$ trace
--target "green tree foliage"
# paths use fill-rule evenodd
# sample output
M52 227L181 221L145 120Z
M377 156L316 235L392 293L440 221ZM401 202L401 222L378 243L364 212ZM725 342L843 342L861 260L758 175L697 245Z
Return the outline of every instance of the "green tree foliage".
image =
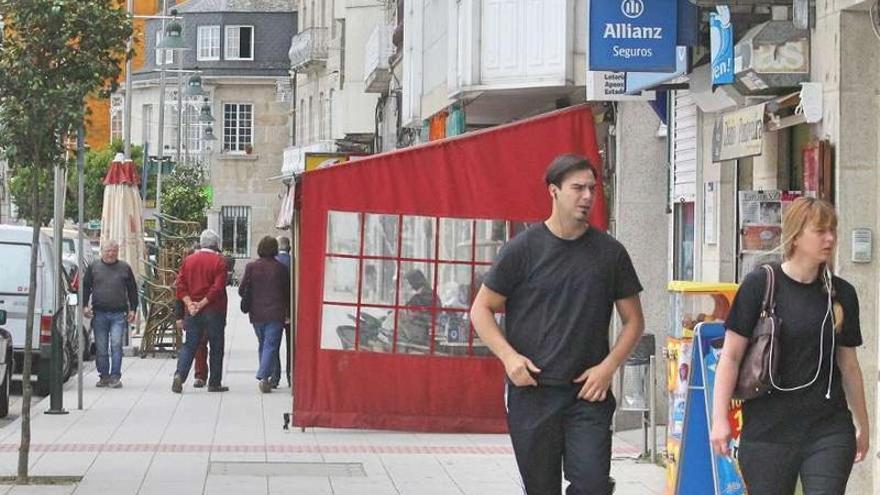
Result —
M84 121L84 99L97 91L102 95L114 89L124 60L128 55L125 45L132 32L132 21L116 0L0 0L0 11L4 24L0 49L0 148L8 161L13 177L31 169L31 220L34 225L41 223L46 202L39 193L38 185L55 165L65 161L64 143ZM32 364L33 318L29 317L26 324L22 381L22 416L17 478L20 483L27 483L30 441L31 368ZM30 268L31 287L35 286L39 229L33 228ZM28 300L28 315L34 315L36 290L30 290Z
M206 212L210 205L211 200L207 188L207 179L203 168L198 164L186 164L182 163L176 165L171 173L163 176L161 209L163 213L188 221L200 222L204 225L206 221Z
M53 172L51 168L18 167L15 171L15 175L10 178L9 185L12 200L18 211L18 217L25 219L34 219L35 212L33 208L32 186L36 174L39 188L39 199L42 206L36 222L43 226L48 226L53 217L52 209L53 199Z

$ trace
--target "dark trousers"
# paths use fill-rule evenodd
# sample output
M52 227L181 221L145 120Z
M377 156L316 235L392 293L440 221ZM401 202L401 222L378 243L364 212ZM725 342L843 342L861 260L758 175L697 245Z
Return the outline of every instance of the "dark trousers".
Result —
M208 356L207 333L203 331L194 358L194 378L207 381L208 375Z
M203 334L207 334L209 349L209 378L208 382L210 386L220 386L222 379L222 373L224 350L224 316L218 313L210 312L201 312L194 316L187 315L184 321L185 341L178 357L177 372L184 382L190 370L196 353L199 342Z
M291 351L291 324L285 324L283 328L283 340L285 344L286 352L285 372L288 386L291 384L291 375L290 371L292 358ZM280 381L281 368L280 357L280 352L278 352L275 357L275 363L271 378L272 383L277 385Z
M609 480L611 454L611 422L616 403L614 397L609 393L605 401L595 403L577 399L577 394L581 385L554 387L549 386L529 387L515 387L509 384L507 401L509 429L515 455L526 493L530 495L552 495L561 493L562 473L569 484L566 495L606 495L612 492Z
M854 461L856 449L854 427L847 413L840 418L818 423L806 433L805 438L797 443L780 443L742 440L739 450L738 459L749 495L794 495L797 480L800 476L804 495L843 495Z

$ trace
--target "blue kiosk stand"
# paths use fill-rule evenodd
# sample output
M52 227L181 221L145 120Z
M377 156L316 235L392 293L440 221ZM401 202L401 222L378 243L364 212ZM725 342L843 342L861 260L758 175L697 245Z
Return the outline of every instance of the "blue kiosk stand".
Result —
M723 341L725 329L721 322L699 324L695 327L694 346L691 361L691 373L687 396L678 475L675 493L679 495L743 495L747 493L735 459L728 456L717 456L713 453L709 440L711 425L715 371ZM735 456L736 445L731 449Z

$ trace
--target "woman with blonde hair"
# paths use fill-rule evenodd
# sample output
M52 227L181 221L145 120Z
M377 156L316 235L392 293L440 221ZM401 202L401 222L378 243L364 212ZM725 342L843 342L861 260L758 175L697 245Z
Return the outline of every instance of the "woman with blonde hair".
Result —
M743 428L738 455L739 463L749 495L793 495L799 476L805 494L843 494L853 465L865 458L869 444L869 428L862 375L855 348L862 344L858 299L855 288L844 279L832 275L831 268L836 245L837 216L831 203L814 198L799 198L792 203L783 218L782 235L783 263L770 265L775 277L775 311L782 323L775 336L780 346L779 362L771 376L770 393L745 401L743 408ZM721 357L717 367L711 437L712 448L719 454L729 455L730 428L727 413L738 376L740 365L761 312L767 273L761 267L748 275L742 283L725 324L727 329Z

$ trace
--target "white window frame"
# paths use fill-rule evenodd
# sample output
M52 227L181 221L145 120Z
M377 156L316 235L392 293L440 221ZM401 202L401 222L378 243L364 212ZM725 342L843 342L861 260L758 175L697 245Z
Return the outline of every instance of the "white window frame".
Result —
M254 39L255 33L255 29L253 25L227 25L224 30L224 58L227 60L232 60L253 61L255 53ZM251 52L250 57L241 57L239 52L238 56L233 56L231 51L234 44L230 42L230 34L235 31L237 40L240 40L240 28L250 28L251 37L250 42ZM240 50L240 43L239 43L235 50Z
M220 25L205 25L198 27L197 36L197 60L202 61L220 61L220 56L221 48L220 29Z
M223 102L223 126L222 130L223 134L222 140L224 153L233 154L246 154L245 146L249 145L253 148L254 138L254 104L249 102ZM240 145L242 149L238 149L240 143L238 139L241 129L248 129L243 126L239 125L240 115L242 106L246 106L250 107L250 140ZM231 105L236 105L235 130L235 137L234 141L227 141L227 107Z
M163 41L164 37L164 33L162 29L158 29L156 33L156 46L155 53L156 65L163 65L174 64L175 58L174 50L164 50L157 47ZM163 57L163 51L166 52Z
M123 118L124 114L124 95L120 94L113 94L110 98L110 138L111 142L115 139L123 139L124 129L124 122Z

